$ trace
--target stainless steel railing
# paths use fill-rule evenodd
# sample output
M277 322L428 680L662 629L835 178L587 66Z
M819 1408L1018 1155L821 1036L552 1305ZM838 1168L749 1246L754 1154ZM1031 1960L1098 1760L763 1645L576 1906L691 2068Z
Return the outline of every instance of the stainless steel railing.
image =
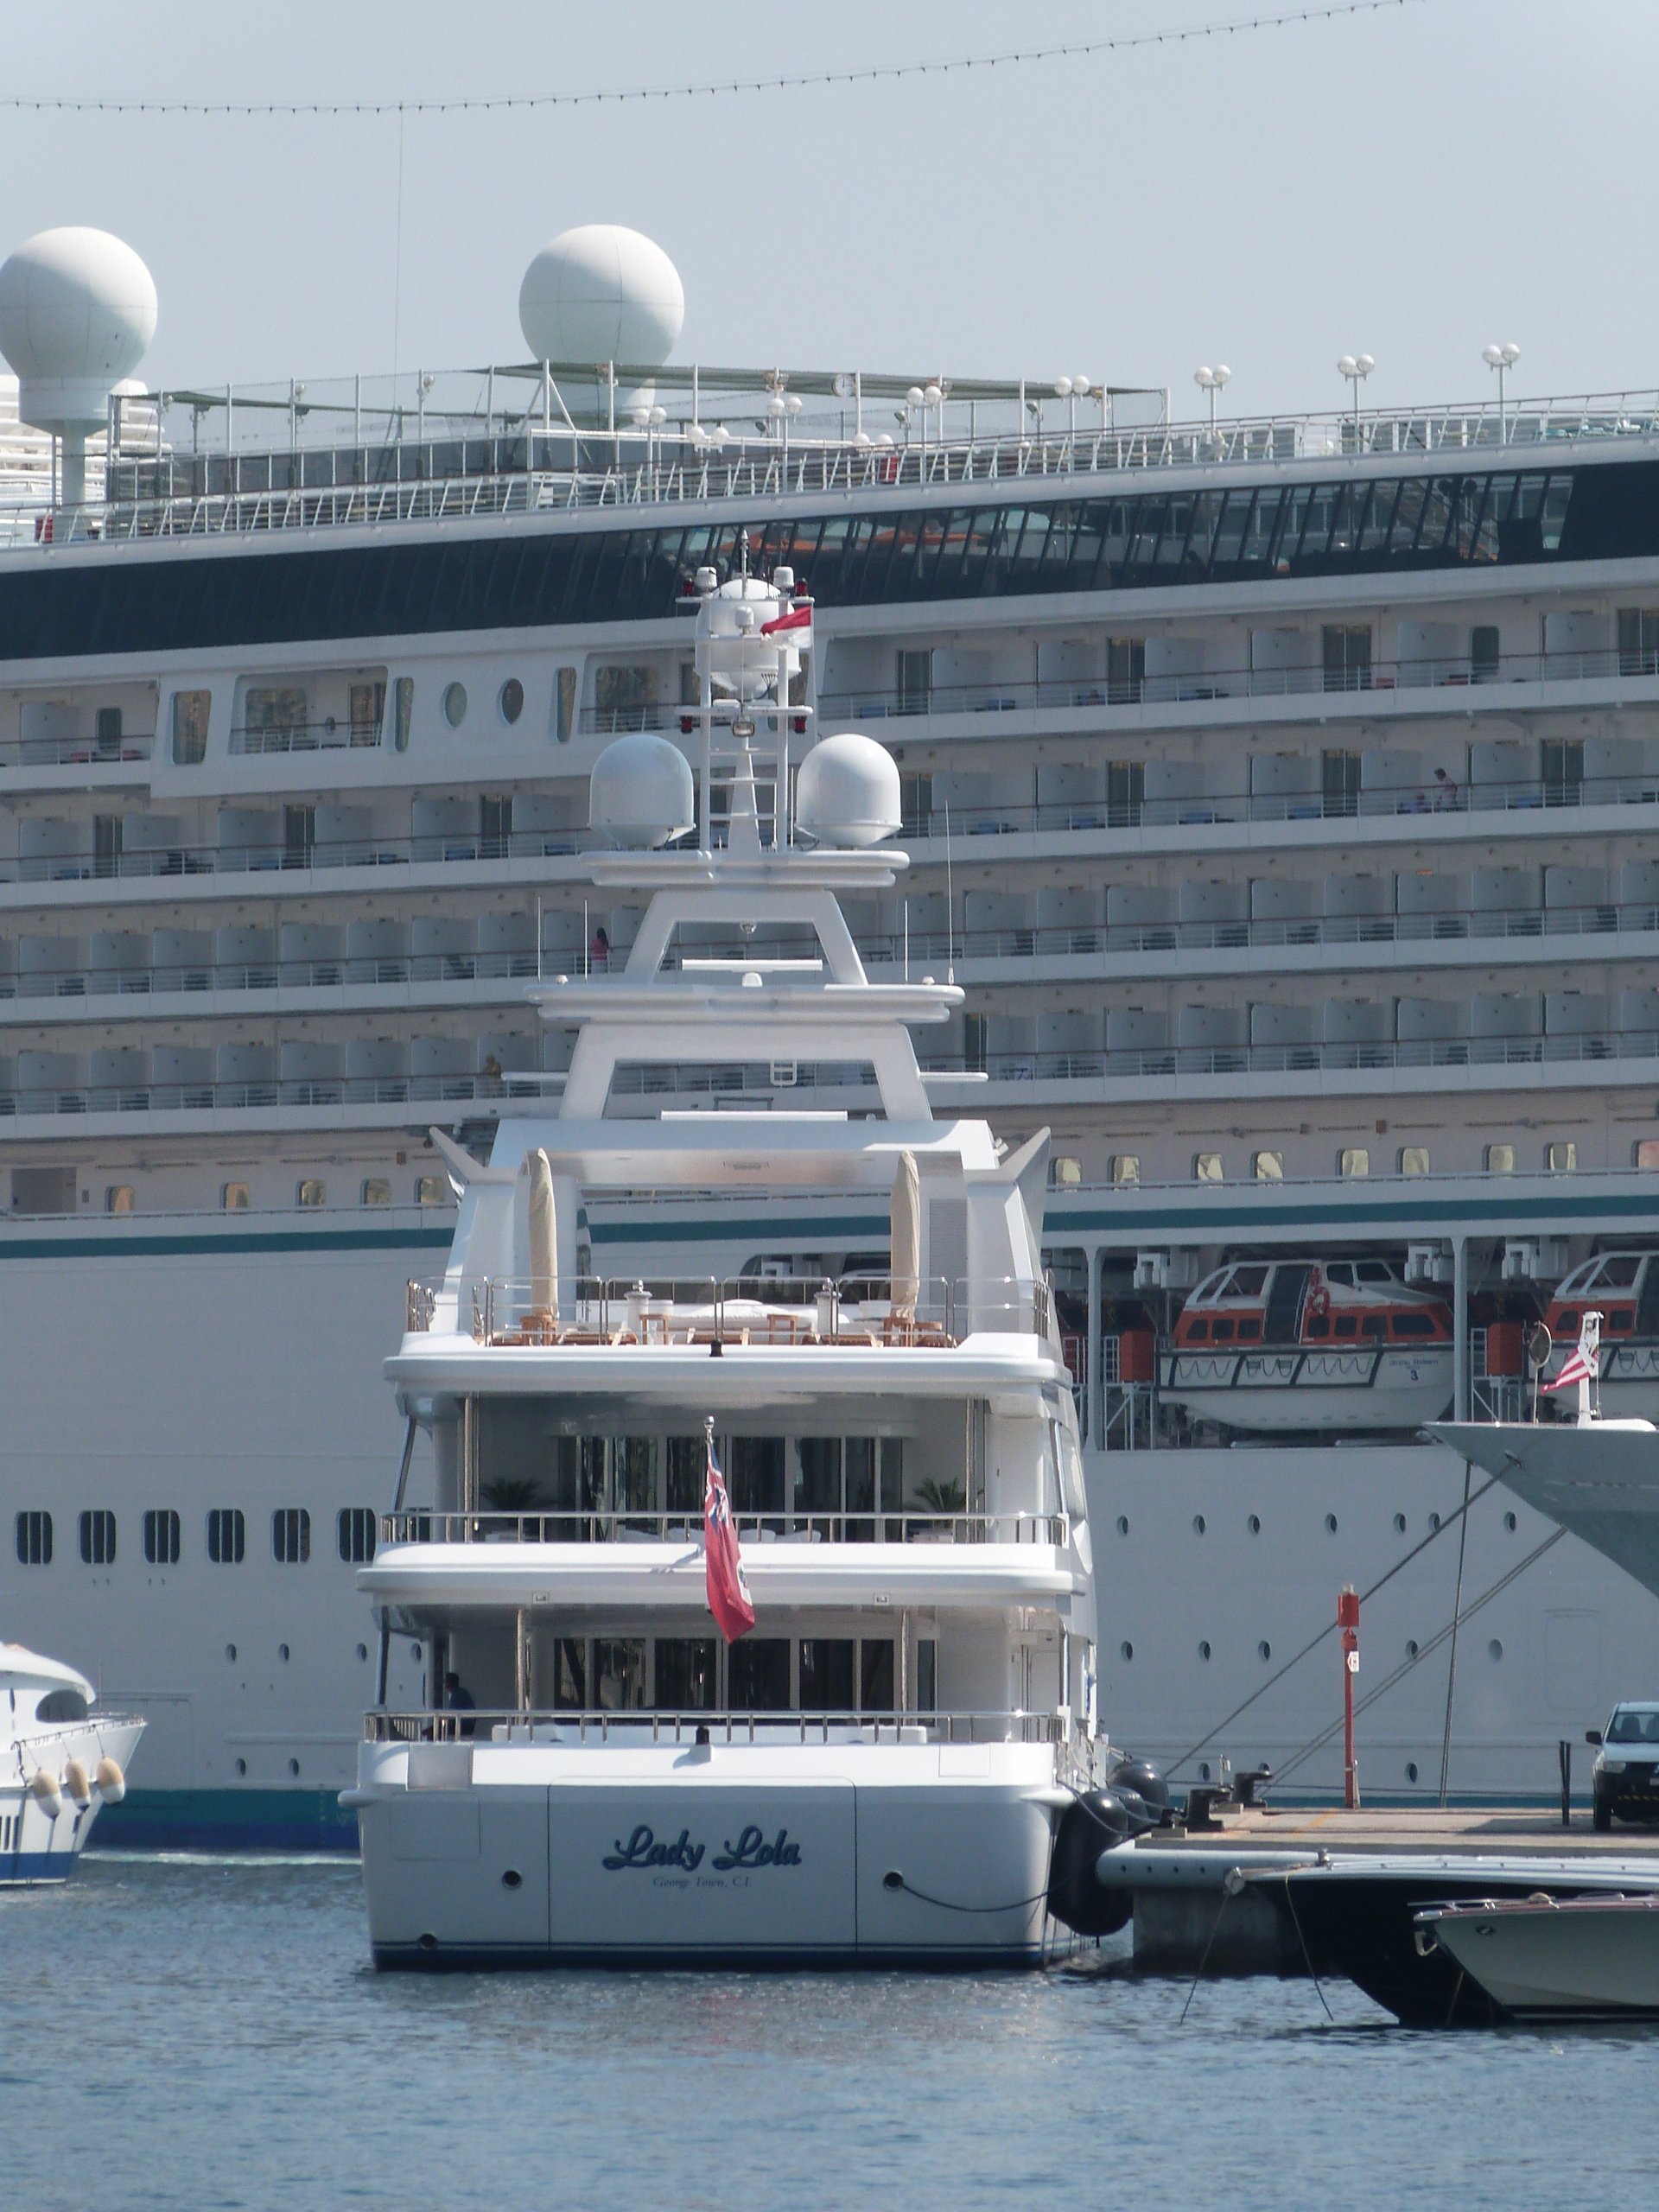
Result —
M618 1507L590 1510L531 1509L456 1513L412 1508L379 1516L380 1545L497 1543L549 1544L665 1541L701 1545L703 1522L699 1510L658 1511ZM931 1510L919 1504L898 1511L859 1513L798 1509L735 1513L734 1518L741 1540L758 1545L938 1542L991 1544L1017 1543L1062 1548L1069 1541L1069 1517L1048 1513L986 1514Z
M917 1712L678 1710L493 1709L451 1712L370 1710L365 1716L365 1740L382 1743L451 1741L594 1744L636 1748L643 1743L679 1745L704 1739L722 1744L899 1743L912 1731L911 1740L936 1744L1070 1744L1077 1733L1074 1716L1064 1709L1044 1713L1019 1711Z

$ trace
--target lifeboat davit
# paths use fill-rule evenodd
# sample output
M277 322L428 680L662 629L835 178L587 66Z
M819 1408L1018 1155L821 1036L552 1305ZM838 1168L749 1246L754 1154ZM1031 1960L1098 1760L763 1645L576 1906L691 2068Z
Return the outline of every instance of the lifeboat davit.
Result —
M1442 1296L1407 1285L1391 1259L1363 1257L1235 1262L1217 1269L1195 1288L1176 1321L1172 1344L1160 1362L1162 1402L1236 1432L1266 1433L1411 1431L1446 1412L1454 1387L1452 1319Z
M1643 1417L1659 1421L1659 1252L1622 1250L1601 1254L1582 1263L1560 1281L1544 1317L1555 1344L1544 1370L1546 1380L1554 1376L1578 1344L1584 1312L1595 1309L1602 1313L1598 1404L1608 1417ZM1576 1395L1568 1392L1569 1404L1555 1403L1564 1418L1576 1413Z

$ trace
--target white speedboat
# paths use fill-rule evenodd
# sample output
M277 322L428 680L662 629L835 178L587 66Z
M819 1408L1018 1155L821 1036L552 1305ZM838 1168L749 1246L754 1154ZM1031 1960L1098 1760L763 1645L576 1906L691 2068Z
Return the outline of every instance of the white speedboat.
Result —
M63 1881L72 1871L102 1806L118 1803L124 1795L126 1771L144 1726L142 1720L99 1713L93 1686L74 1669L15 1644L0 1643L0 1887Z
M503 1120L486 1166L434 1132L461 1192L454 1243L442 1285L411 1288L408 1334L388 1367L410 1422L433 1433L437 1507L393 1512L359 1579L381 1622L383 1657L419 1647L424 1705L370 1712L355 1789L373 1955L381 1965L531 1961L1038 1961L1051 1936L1051 1875L1110 1840L1084 1802L1107 1758L1096 1730L1095 1606L1076 1408L1039 1250L1047 1132L1008 1154L979 1120L935 1121L906 1025L944 1021L962 996L950 982L868 980L837 900L891 885L906 860L870 849L899 826L899 778L882 748L850 732L809 748L792 779L789 741L811 723L810 611L781 565L770 579L697 574L692 752L641 734L617 740L594 771L591 818L632 851L594 857L595 882L653 893L623 971L531 986L543 1022L578 1030L557 1117ZM810 1194L891 1222L880 1274L721 1279L691 1247L671 1280L595 1281L582 1232L588 1201L623 1191L767 1203L780 1227ZM863 1070L865 1111L607 1115L618 1072L759 1055L778 1068ZM1087 1870L1071 1896L1084 1923L1106 1908ZM780 955L747 949L757 925Z
M1440 1905L1415 1915L1418 1948L1427 1955L1438 1949L1504 2014L1517 2020L1558 2021L1573 2019L1659 2018L1659 1895L1558 1897L1539 1895Z

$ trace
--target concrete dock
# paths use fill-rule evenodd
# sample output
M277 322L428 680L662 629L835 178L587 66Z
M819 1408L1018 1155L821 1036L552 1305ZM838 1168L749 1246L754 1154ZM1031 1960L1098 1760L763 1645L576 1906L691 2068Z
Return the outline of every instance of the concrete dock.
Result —
M1269 1866L1278 1855L1313 1858L1321 1852L1432 1858L1448 1855L1629 1862L1659 1884L1659 1828L1617 1824L1610 1834L1594 1832L1587 1808L1576 1810L1564 1828L1558 1808L1372 1808L1254 1807L1225 1809L1205 1828L1154 1830L1123 1850L1151 1863L1124 1871L1137 1878L1134 1891L1134 1954L1136 1963L1150 1971L1192 1974L1203 1961L1206 1974L1306 1974L1306 1962L1284 1917L1267 1896L1248 1890L1229 1896L1220 1886L1229 1864Z

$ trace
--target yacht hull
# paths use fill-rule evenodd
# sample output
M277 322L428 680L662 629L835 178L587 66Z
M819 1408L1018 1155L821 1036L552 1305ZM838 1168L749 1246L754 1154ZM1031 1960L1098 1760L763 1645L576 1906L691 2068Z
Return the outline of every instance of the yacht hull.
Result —
M1433 1942L1502 2012L1515 2019L1545 2021L1605 2018L1659 2018L1659 1910L1651 1901L1619 1898L1546 1905L1527 1900L1484 1913L1472 1909L1441 1916L1432 1922Z
M442 1746L428 1770L467 1767L475 1778L453 1789L423 1786L421 1747L416 1748L413 1787L387 1779L404 1753L368 1760L375 1777L346 1797L358 1813L372 1955L380 1967L437 1968L486 1965L778 1966L919 1963L1038 1965L1054 1939L1044 1910L1054 1819L1060 1799L1052 1767L994 1746L816 1749L666 1747L658 1760L497 1746ZM630 1772L594 1771L622 1758ZM880 1776L883 1761L906 1771Z
M143 1730L142 1722L92 1720L21 1739L7 1753L15 1771L0 1782L0 1889L62 1883L70 1877L105 1803L95 1785L83 1807L63 1796L54 1818L29 1786L37 1772L60 1779L72 1762L79 1762L89 1777L95 1775L101 1759L112 1758L125 1774Z

